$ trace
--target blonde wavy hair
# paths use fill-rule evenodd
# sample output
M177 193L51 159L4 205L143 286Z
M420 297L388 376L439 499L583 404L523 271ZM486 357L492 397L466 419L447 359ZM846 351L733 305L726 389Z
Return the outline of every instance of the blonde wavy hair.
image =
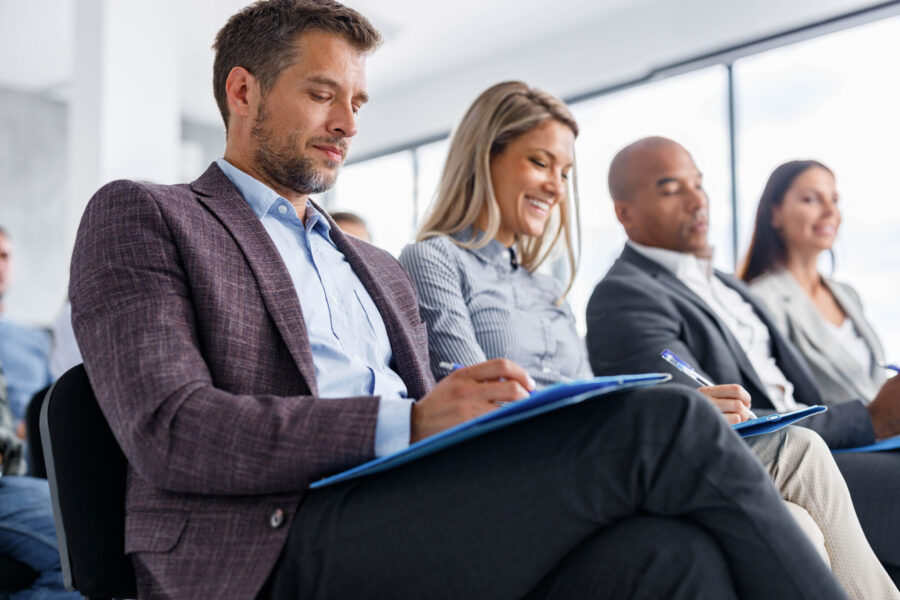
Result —
M577 138L578 126L567 106L555 96L516 81L497 84L484 91L472 104L452 135L448 154L437 193L415 240L420 241L441 235L453 235L476 223L483 212L487 212L486 235L463 242L451 238L457 245L469 249L476 249L489 243L497 234L501 221L500 211L493 189L490 167L491 158L502 153L512 140L549 120L556 120L569 127ZM557 203L552 210L547 226L540 236L516 235L520 265L531 271L535 271L552 252L562 236L571 273L562 298L569 292L577 270L580 251L576 252L576 245L580 246L579 211L576 170L573 162L565 201ZM571 217L572 207L575 213L574 232Z

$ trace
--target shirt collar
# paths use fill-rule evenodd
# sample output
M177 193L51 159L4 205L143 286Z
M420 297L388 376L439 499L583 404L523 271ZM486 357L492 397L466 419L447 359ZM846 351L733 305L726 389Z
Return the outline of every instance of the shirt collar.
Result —
M487 244L478 248L468 250L480 260L487 264L492 264L504 266L509 269L513 269L513 250L505 246L496 239L491 239ZM474 239L480 240L485 236L484 232L479 230L476 235L474 228L470 226L451 236L459 242L470 242Z
M245 200L259 219L270 213L279 201L285 203L293 209L292 205L283 197L262 182L231 164L224 157L216 158L216 163L226 176L238 189ZM305 228L307 232L317 228L327 239L331 227L329 223L311 203L307 202L305 212Z
M625 243L638 252L663 266L679 279L684 279L689 271L699 272L707 279L711 278L714 272L713 265L714 249L711 249L710 258L699 258L692 254L679 252L661 248L642 245L629 240Z

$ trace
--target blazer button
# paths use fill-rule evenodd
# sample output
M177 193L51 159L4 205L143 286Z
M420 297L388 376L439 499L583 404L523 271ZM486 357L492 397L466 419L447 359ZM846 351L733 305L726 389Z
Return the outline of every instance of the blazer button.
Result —
M284 513L282 509L276 509L271 513L269 520L269 524L271 528L276 529L282 526L284 519Z

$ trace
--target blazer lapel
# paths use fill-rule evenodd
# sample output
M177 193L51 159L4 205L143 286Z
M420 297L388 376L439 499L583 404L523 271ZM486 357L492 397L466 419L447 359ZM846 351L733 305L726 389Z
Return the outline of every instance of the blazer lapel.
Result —
M371 297L385 325L393 356L394 367L401 379L406 382L418 381L421 375L415 370L418 360L413 351L415 341L410 335L409 323L401 322L399 318L397 308L391 304L390 298L379 278L375 276L367 260L362 256L357 248L331 219L327 212L314 203L312 203L331 223L331 239L346 258L354 272ZM409 390L411 394L415 391Z
M623 257L665 284L673 292L702 310L715 325L726 343L730 352L736 361L743 376L751 382L764 394L766 389L753 368L745 352L729 329L720 319L710 306L692 291L666 268L635 250L626 244Z
M815 361L822 368L834 372L860 395L860 391L855 384L851 366L856 362L838 341L833 332L828 326L809 297L789 272L783 271L779 274L773 276L783 289L782 302L790 323L797 333L818 357L810 357L809 361ZM841 305L846 305L844 301L835 295Z
M823 278L830 291L853 323L858 333L864 340L874 359L872 370L869 374L874 381L884 381L884 370L877 364L885 361L883 349L877 336L863 315L861 307L854 298L839 285L835 284L826 278ZM861 390L862 397L866 397L867 390ZM856 361L847 364L857 365ZM855 377L851 381L859 380Z
M820 404L821 400L815 381L802 356L778 329L768 312L757 299L751 295L745 285L732 276L717 271L717 275L722 282L736 291L745 301L749 303L758 317L769 331L772 349L772 354L778 366L787 378L794 386L794 397L798 402L809 405Z
M197 194L197 198L219 219L241 248L252 271L265 304L312 395L317 395L315 372L307 330L295 288L278 251L262 224L238 190L216 165L212 164L203 175L191 184L192 190Z

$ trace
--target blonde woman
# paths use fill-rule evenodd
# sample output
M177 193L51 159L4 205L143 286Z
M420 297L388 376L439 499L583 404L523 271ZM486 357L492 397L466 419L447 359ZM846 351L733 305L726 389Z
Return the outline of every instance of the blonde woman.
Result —
M427 325L431 365L436 377L446 375L446 363L473 365L490 358L507 357L523 367L540 387L571 378L591 376L584 345L576 331L573 315L564 298L566 289L549 276L535 272L539 265L561 244L569 260L569 285L576 272L578 203L575 181L575 141L578 125L563 101L518 81L494 85L478 97L454 132L436 199L414 243L404 249L399 260L410 274L419 296L421 314ZM849 492L825 444L813 431L790 427L776 434L747 439L748 445L770 472L793 516L816 545L849 595L854 598L900 598L899 594L867 544L850 501ZM700 391L717 405L730 422L746 420L750 397L738 385L704 387Z
M563 245L570 262L570 282L577 264L570 210L577 209L577 196L568 201L568 181L574 177L574 142L578 126L563 103L549 95L512 81L492 87L474 103L455 132L434 207L426 217L415 244L407 247L399 258L414 280L420 295L420 308L428 327L432 369L437 377L447 374L438 365L443 361L470 365L483 361L485 356L506 357L523 366L541 387L568 378L592 375L574 326L574 319L556 279L535 272L557 243Z

